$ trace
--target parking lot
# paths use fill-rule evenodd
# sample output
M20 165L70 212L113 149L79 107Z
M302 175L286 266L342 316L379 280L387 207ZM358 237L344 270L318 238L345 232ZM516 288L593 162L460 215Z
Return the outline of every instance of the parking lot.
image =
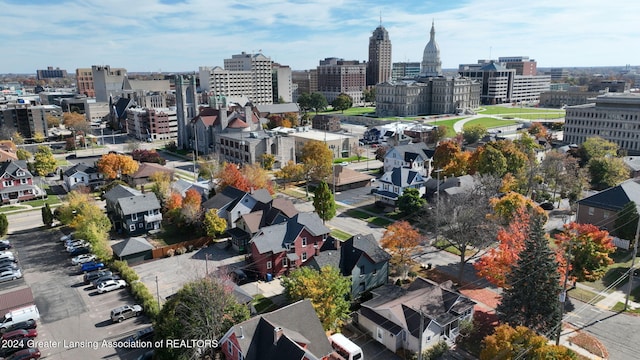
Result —
M15 232L7 237L12 243L24 273L24 279L10 281L1 285L2 290L8 287L16 286L23 281L31 287L41 317L38 323L38 343L43 359L93 359L104 358L135 359L143 350L118 349L103 343L121 340L141 329L150 325L149 320L144 316L126 320L121 323L112 324L110 318L111 309L127 304L134 304L134 300L126 289L100 294L90 286L84 285L82 275L78 273L78 269L70 264L70 259L59 239L62 234L59 230L32 229Z

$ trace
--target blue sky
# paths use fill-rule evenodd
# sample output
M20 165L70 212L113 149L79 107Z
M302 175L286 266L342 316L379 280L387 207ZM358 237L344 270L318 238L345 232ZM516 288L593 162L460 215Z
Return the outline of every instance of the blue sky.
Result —
M562 0L507 1L501 0L405 0L393 1L371 0L127 0L58 0L0 0L0 16L2 47L0 58L0 73L33 73L48 66L60 67L72 73L77 68L100 64L125 68L129 71L197 71L199 66L223 66L223 60L241 52L261 52L275 61L297 70L315 68L321 58L336 57L352 60L368 60L368 38L381 21L389 32L393 48L393 61L420 61L429 36L431 21L435 21L436 35L444 68L455 68L462 63L474 63L478 60L503 56L527 56L538 61L538 67L640 65L640 26L636 17L640 10L640 1Z

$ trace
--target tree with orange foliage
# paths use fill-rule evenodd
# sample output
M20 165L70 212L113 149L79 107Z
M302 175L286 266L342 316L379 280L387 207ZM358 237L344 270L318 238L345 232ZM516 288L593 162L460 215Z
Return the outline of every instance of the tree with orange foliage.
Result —
M123 175L127 175L132 174L137 171L139 167L139 163L130 156L110 153L102 156L100 160L98 160L97 165L98 171L104 175L108 179L114 179L119 178Z
M608 256L616 250L612 238L606 230L601 230L592 224L581 224L573 222L564 225L564 231L554 236L559 249L570 254L571 262L571 268L570 275L574 277L579 281L594 281L602 278L605 274L607 266L613 263L613 260Z
M253 189L255 190L260 189L264 189L268 190L270 194L274 194L275 192L268 172L258 164L245 164L241 171L240 170L241 174L244 178L249 190Z
M444 167L441 176L458 176L467 175L469 168L469 161L471 156L471 152L467 151L463 151L455 154L452 160Z
M544 210L537 204L529 198L515 192L510 192L499 198L493 198L489 200L494 210L494 214L504 225L513 222L514 218L521 209L533 215L542 216L545 223L547 220L547 216Z
M180 212L182 220L188 225L192 225L198 223L200 219L201 215L201 210L200 206L201 204L202 198L200 194L197 190L193 189L189 189L185 194Z
M542 138L547 138L548 134L547 130L542 123L538 122L533 122L529 128L528 133L532 135L537 139Z
M224 163L221 169L217 174L216 178L217 177L219 181L218 189L221 190L228 186L232 186L240 190L245 191L249 191L250 187L245 178L241 172L238 168L236 164L230 163Z
M435 149L433 159L433 165L435 169L444 169L455 159L455 155L461 152L460 144L450 140L441 142Z
M415 229L406 221L400 221L389 225L384 233L380 243L383 248L387 249L393 253L393 255L398 257L399 264L402 269L406 269L405 261L409 258L412 252L420 243L422 237L419 232ZM403 274L407 271L403 270Z

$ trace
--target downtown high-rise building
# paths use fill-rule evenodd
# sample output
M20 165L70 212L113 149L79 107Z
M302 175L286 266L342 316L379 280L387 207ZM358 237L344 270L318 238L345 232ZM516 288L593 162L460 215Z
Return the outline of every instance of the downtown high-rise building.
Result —
M392 47L387 30L381 25L374 30L372 35L369 39L369 59L367 64L366 85L369 86L373 86L379 83L385 82L391 80L392 62Z

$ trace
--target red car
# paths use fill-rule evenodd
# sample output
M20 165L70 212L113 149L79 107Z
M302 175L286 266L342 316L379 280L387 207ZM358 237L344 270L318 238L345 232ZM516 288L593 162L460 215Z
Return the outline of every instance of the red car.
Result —
M17 352L6 358L4 359L7 360L26 360L39 359L41 355L41 354L38 348L29 348L27 349L21 350Z
M25 338L34 338L38 336L37 330L33 329L29 329L27 330L23 329L20 329L12 331L3 334L2 336L2 340L17 340Z

